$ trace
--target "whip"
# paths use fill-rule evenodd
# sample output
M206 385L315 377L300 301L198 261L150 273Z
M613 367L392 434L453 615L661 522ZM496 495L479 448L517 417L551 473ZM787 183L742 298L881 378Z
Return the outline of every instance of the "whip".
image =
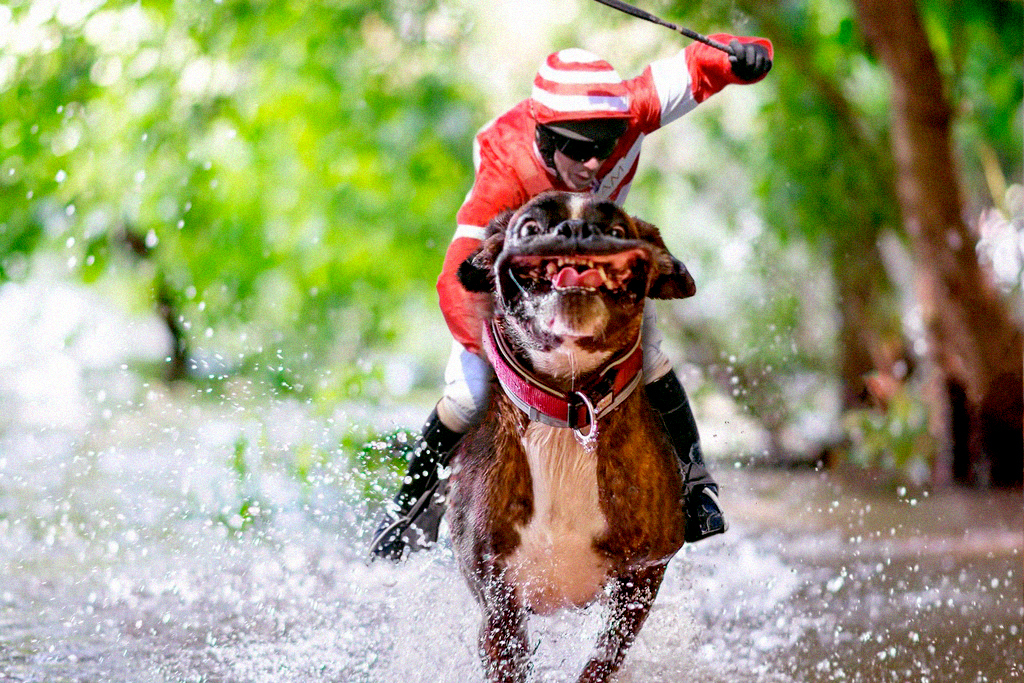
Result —
M595 0L600 3L630 15L673 30L693 40L703 43L730 55L734 54L729 46L684 27L674 24L621 0Z

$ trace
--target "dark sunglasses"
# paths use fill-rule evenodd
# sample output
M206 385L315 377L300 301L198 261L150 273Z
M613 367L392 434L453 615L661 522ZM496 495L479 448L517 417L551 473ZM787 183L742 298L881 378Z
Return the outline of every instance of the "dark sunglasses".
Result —
M557 150L567 157L577 162L586 162L593 158L603 161L611 155L618 142L618 138L610 138L594 141L573 139L558 134L548 129L550 135Z

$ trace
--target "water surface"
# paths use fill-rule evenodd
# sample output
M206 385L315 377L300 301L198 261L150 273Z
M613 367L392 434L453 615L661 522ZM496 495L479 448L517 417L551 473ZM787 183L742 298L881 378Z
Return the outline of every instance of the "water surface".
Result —
M355 412L320 415L298 404L282 403L260 410L229 401L214 406L150 387L137 402L127 401L80 424L43 428L9 423L0 438L0 681L83 682L469 682L482 680L474 648L479 615L445 544L398 567L364 564L364 544L374 521L359 492L371 483L352 470L336 445L352 420L416 425L418 413L373 417ZM627 662L620 681L721 683L910 682L916 683L1006 681L1022 679L1022 508L1020 494L878 490L851 479L808 470L774 471L718 466L730 533L688 548L673 560L654 610ZM602 614L596 609L531 621L538 681L572 681L586 659Z

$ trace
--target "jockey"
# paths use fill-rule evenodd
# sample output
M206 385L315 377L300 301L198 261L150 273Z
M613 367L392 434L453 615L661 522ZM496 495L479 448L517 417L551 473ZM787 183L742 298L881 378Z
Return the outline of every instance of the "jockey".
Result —
M416 444L405 480L370 544L371 556L399 560L408 546L422 546L436 540L439 515L420 515L429 505L438 503L439 469L446 465L461 436L484 415L494 374L483 353L479 294L466 293L457 278L458 266L479 246L489 222L502 211L513 210L546 189L585 193L623 205L635 174L644 137L679 118L728 84L749 84L761 80L772 66L772 44L765 39L718 34L709 37L730 45L733 56L696 42L673 56L651 63L640 76L624 81L608 62L582 49L566 49L548 56L535 75L531 96L485 126L474 139L475 182L457 214L457 227L437 283L441 310L455 340L445 373L445 390ZM686 542L695 542L728 529L717 499L718 488L704 464L696 424L685 392L660 346L662 338L655 324L654 306L647 300L642 336L644 347L643 378L648 399L662 419L683 470L687 520Z

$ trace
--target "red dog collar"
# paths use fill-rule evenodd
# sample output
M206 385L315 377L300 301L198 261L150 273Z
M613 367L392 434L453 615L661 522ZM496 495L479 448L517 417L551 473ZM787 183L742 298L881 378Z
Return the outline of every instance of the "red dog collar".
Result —
M491 320L484 337L484 350L502 387L511 400L533 420L553 426L579 430L595 423L598 419L617 407L627 398L640 382L643 362L643 352L639 335L631 348L623 354L613 358L584 385L567 393L546 384L521 365L515 358L507 342Z

